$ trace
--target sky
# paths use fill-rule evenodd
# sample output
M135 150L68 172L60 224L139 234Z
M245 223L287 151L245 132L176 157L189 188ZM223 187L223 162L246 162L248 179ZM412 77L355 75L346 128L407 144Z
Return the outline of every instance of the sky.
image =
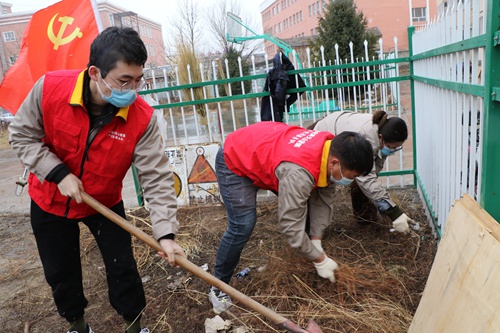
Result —
M138 14L161 24L165 36L167 29L170 25L170 20L175 17L177 9L177 0L107 0L118 6L132 11ZM11 9L15 12L34 10L38 10L59 2L55 0L2 0L13 5ZM260 15L259 6L264 0L239 0L244 11L248 18L260 24ZM199 3L199 7L209 6L215 2L215 0L193 0Z

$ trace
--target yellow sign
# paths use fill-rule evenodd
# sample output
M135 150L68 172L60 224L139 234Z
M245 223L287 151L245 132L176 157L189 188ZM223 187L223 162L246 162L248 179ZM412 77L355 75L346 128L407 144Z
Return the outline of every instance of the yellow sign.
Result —
M58 32L57 37L54 33L53 28L53 24L55 20L59 13L56 13L50 21L47 30L47 34L50 40L54 45L54 50L57 50L60 45L66 44L70 42L76 38L82 38L83 34L80 30L80 28L76 27L73 32L69 35L63 38L63 36L68 25L70 25L74 22L74 18L66 16L60 17L57 21L61 22L61 26Z

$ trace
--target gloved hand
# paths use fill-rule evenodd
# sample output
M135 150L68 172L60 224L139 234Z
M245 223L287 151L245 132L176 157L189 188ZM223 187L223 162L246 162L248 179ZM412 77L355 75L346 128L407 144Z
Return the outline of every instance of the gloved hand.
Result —
M322 262L318 263L313 262L319 276L323 278L329 279L332 283L335 282L335 278L334 271L338 268L338 264L333 260L329 258L325 255L325 259Z
M313 239L312 241L311 239L311 243L321 252L324 253L324 251L322 247L321 240L319 239Z
M401 215L392 222L394 229L397 229L395 230L402 233L406 233L410 232L409 223L409 222L413 222L412 221L407 215L403 213L402 215Z

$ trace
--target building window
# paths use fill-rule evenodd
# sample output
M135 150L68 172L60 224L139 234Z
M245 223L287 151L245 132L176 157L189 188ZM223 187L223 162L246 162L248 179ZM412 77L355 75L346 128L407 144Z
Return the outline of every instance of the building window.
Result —
M277 6L277 12L280 13L281 11L281 7L279 3Z
M13 31L8 31L3 33L4 39L5 42L9 42L16 41L16 39L15 35Z
M152 38L151 27L148 26L147 29L147 34L149 38Z
M309 17L312 17L312 6L310 5L308 6L309 12Z
M412 18L413 22L419 22L426 21L426 9L425 7L422 7L418 8L412 8Z
M145 26L141 24L140 27L140 34L143 36L145 36L146 32L145 31Z
M111 26L115 26L114 15L111 13L108 14L110 25Z
M150 48L150 54L151 56L155 56L154 47L151 43Z
M16 56L18 55L12 55L14 56L9 56L9 62L10 66L13 66L18 57Z

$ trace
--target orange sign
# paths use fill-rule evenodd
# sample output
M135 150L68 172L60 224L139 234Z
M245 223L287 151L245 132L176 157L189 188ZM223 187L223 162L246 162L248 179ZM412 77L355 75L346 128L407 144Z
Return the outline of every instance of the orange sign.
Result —
M188 178L188 183L192 184L193 183L206 183L217 182L217 178L215 173L209 162L207 160L204 155L204 150L202 147L198 147L197 150L198 157L197 158L192 169L191 173Z

